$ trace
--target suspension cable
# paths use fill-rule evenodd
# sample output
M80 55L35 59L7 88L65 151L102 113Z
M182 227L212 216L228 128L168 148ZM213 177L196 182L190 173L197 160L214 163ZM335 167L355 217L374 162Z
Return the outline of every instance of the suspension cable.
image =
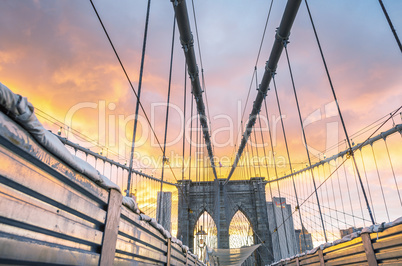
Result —
M193 111L194 107L193 106L194 102L194 98L192 96L191 98L191 105L190 110L191 108L190 121L190 136L189 153L189 180L191 180L191 176L192 160L192 154L191 152L193 144L192 145L193 131Z
M392 172L394 180L398 195L401 205L402 207L402 201L398 185L395 174L392 161L390 155L386 139L385 137L384 141L387 152L388 157Z
M375 154L373 147L373 145L370 145L371 147L372 152L376 168L376 170L380 186L385 208L388 220L390 223L390 218L387 205L385 198L384 192L383 190L383 186L381 180L380 174L378 168L378 166Z
M161 177L160 194L160 202L161 208L159 208L158 219L159 224L162 221L159 221L160 217L160 212L162 208L163 204L163 199L162 195L163 189L164 169L165 163L169 165L168 159L165 157L166 153L166 149L167 131L168 125L169 111L170 103L171 81L172 77L173 61L174 52L175 34L176 21L174 17L173 22L173 28L172 39L170 65L169 73L168 88L167 102L166 115L165 125L164 136L163 150L162 165Z
M402 54L402 45L397 34L395 29L389 16L382 1L383 0L379 0L380 5L387 20L391 30L394 36L399 48Z
M272 191L271 183L268 183L269 187L270 194L271 198L272 206L273 216L275 223L275 229L278 227L275 209L274 207L274 203ZM267 158L266 153L266 151L264 143L264 139L262 129L261 131L261 137L263 145L264 145L263 148L264 157ZM273 157L275 168L275 174L277 174L275 158L272 142L272 139L271 142L271 150ZM266 168L268 180L270 180L270 176L269 171L268 164L266 164ZM262 128L260 114L258 116L260 129L261 128ZM281 252L281 245L279 240L278 241L280 254ZM268 116L267 115L268 126L269 132L270 130ZM277 232L278 236L278 240L279 238L279 232ZM279 182L278 184L278 191L279 189ZM272 231L271 235L273 233Z
M242 114L241 119L241 121L243 121L244 116L248 101L252 85L254 81L254 75L256 74L256 70L260 55L264 41L266 33L266 31L270 16L272 8L273 2L273 0L271 0L271 2L269 10L265 24L261 40L258 53L257 56L256 61L249 88L246 100ZM236 142L234 143L237 143L238 139L238 134L236 134ZM236 147L234 147L234 149L233 153L236 151ZM243 128L240 129L243 130Z
M377 129L368 136L366 140L359 145L358 145L357 149L359 149L364 146L365 143L379 130L402 108L402 106L401 106L392 113L391 112L391 116L384 121ZM347 185L347 178L345 169L345 165L344 165L347 159L349 159L350 156L349 155L339 164L337 164L337 166L335 170L317 187L317 191L335 172L337 172L340 167L343 166L345 173L345 177ZM299 205L299 209L304 203L308 201L308 199L316 192L314 191ZM292 214L284 221L286 221L291 217L296 210L294 210ZM283 224L281 224L278 228L281 226L285 225ZM353 213L353 207L352 209L352 215ZM354 222L354 226L356 227L356 225ZM351 202L350 205L352 205ZM355 217L354 214L353 217ZM274 84L275 86L275 81ZM277 180L272 180L275 181Z
M297 108L301 128L305 147L308 159L309 165L311 172L314 188L316 191L316 185L315 181L314 174L311 168L311 160L310 156L306 137L302 119L296 90L292 71L289 58L287 46L288 41L284 40L283 44L285 49L285 52L291 80ZM316 193L317 202L322 224L323 230L324 232L325 242L328 242L326 234L326 231L322 215L319 199L317 194ZM275 83L275 78L274 81ZM275 90L276 92L276 87ZM289 160L290 162L290 157ZM291 170L292 172L292 167Z
M366 182L366 183L368 190L370 200L373 211L374 218L376 221L376 217L374 205L372 199L370 187L368 180L367 173L364 161L362 148L360 148L360 151L362 163L365 176Z
M186 61L185 59L184 74L184 91L183 116L183 135L182 154L182 182L184 179L185 159L185 143L186 137L185 139L186 133L186 100L187 92L186 94L187 86L187 66Z
M133 92L137 100L136 113L136 117L134 121L134 127L136 128L136 124L138 113L138 107L140 107L155 138L161 151L163 152L163 149L155 131L145 110L140 100L140 93L141 83L139 83L138 94L135 90L133 85L123 64L105 27L95 6L92 0L89 0L97 17L111 46L120 65ZM150 0L149 0L148 4L146 24L144 33L143 52L141 63L142 66L145 56L145 52L147 31L149 18ZM127 192L128 196L131 186L131 169L129 172ZM135 128L133 132L134 139L133 137L132 146L135 142L135 134L136 130ZM132 167L132 159L130 159L130 170ZM134 151L132 147L132 151L130 157L133 157L133 153ZM142 77L141 72L142 74L143 68L140 71L140 78Z
M275 74L273 72L272 77L277 105L280 117L281 124L283 136L284 136L284 140L287 154L289 165L291 173L293 173L293 170L291 162L289 150L287 140L283 119L278 95L277 90L275 78ZM297 200L297 208L299 211L299 218L301 223L302 229L303 231L303 225L301 212L300 211L296 188L293 175L292 176L292 181L294 190ZM264 97L265 106L267 112L266 100L265 99L267 97ZM307 246L306 243L305 241L305 245ZM304 236L304 231L303 234Z
M332 81L329 72L323 52L321 46L318 36L309 7L307 1L308 0L305 0L306 5L309 16L313 29L318 46L325 69L328 80L330 85L334 100L336 104L338 113L340 118L345 135L348 145L349 151L354 163L356 171L360 184L369 214L373 225L375 224L375 223L367 197L363 184L354 154L349 136L347 132L346 126L341 112Z

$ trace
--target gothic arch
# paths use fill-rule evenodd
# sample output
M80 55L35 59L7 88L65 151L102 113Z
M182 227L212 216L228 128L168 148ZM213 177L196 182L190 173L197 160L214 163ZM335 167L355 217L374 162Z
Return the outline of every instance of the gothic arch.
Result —
M253 226L251 220L246 216L245 212L238 208L234 215L232 217L229 223L228 230L229 240L229 244L230 248L239 248L245 246L252 246L255 242L255 236Z
M229 249L229 227L235 213L239 210L246 217L253 230L255 244L262 243L266 243L258 249L257 263L261 265L266 265L273 260L271 235L269 230L267 209L264 178L256 177L249 180L232 180L226 183L226 179L218 179L213 181L201 182L193 182L189 180L178 181L178 185L182 191L179 195L179 214L178 237L182 239L184 244L188 245L192 251L194 247L194 228L198 219L205 210L212 217L217 229L217 238L218 248Z
M216 225L217 225L212 212L206 206L202 206L204 207L198 208L200 209L195 212L196 215L194 220L190 226L190 231L194 231L196 225L199 219L203 214L205 212L210 216L213 221L216 227Z

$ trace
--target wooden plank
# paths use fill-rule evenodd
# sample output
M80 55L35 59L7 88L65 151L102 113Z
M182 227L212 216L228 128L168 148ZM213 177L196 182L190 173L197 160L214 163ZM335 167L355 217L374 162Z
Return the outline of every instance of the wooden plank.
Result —
M34 197L40 198L50 204L68 211L75 210L80 213L82 217L88 216L103 224L106 216L106 212L100 208L98 203L93 200L82 193L78 192L58 179L34 165L13 154L6 150L0 150L0 160L3 166L0 173L3 177L3 181L7 186L11 186L15 189L24 190L24 193L30 194ZM100 188L95 188L97 189L91 193L96 193L100 191L105 190ZM94 183L92 189L98 186ZM91 182L87 178L86 182Z
M116 190L111 189L109 194L109 198L107 214L104 234L102 244L100 261L100 265L103 266L113 265L113 263L115 256L116 244L118 233L122 200L122 194Z
M146 229L152 233L158 238L161 240L166 240L164 236L155 228L148 223L148 222L141 220L139 215L133 212L125 206L122 206L121 211L123 221L124 220L131 224L136 223ZM127 219L128 217L128 221Z
M171 262L171 240L169 237L167 244L167 266L170 266Z
M76 241L64 239L59 237L46 234L29 230L29 228L25 229L5 224L0 224L0 233L7 235L11 237L19 238L20 237L30 239L34 239L38 241L42 241L51 243L55 245L59 245L64 246L68 248L74 248L78 250L90 252L100 246L96 245L89 245L81 243ZM102 232L99 233L102 234Z
M3 235L0 235L0 264L15 265L42 265L40 264L52 265L60 264L67 265L98 265L99 254L86 251L81 251L42 241L32 239L28 240L22 237L7 237Z
M324 252L320 249L318 249L318 254L320 261L320 265L323 266L325 265L323 253Z
M365 233L366 234L361 234L363 245L367 258L368 264L371 266L376 266L378 265L377 261L373 248L369 234Z
M49 234L64 239L75 241L79 241L88 245L100 245L102 242L102 232L64 217L47 209L44 209L39 206L34 205L34 202L30 202L19 199L6 194L0 194L1 199L0 202L0 208L2 215L2 223L17 227L23 227L29 230L45 234Z
M137 260L137 257L141 257L148 258L154 261L158 261L166 263L166 252L158 251L144 244L137 242L131 240L127 238L122 238L119 234L116 244L116 256Z
M395 249L383 251L384 252L378 253L376 254L376 258L379 260L392 259L397 258L401 259L402 257L402 249L398 248L400 249Z
M378 250L380 249L387 248L395 246L401 246L402 244L402 236L400 235L395 235L393 236L379 239L372 243L373 247L374 250Z
M296 266L300 266L300 262L299 257L296 257Z
M367 264L366 256L363 252L363 254L356 255L354 256L344 257L334 260L328 261L324 264L327 266L342 265L362 265Z
M178 260L184 265L186 264L186 253L184 253L182 252L182 248L175 243L172 243L171 248L172 246L171 253L172 253L171 256Z
M94 229L94 228L100 231L99 226L95 227L93 223L87 220L65 211L62 209L49 204L36 198L14 189L7 186L0 182L0 198L4 196L4 197L8 197L11 199L15 199L22 202L28 202L32 205L38 208L39 211L45 210L63 217L80 224ZM1 212L3 217L7 217L15 210L7 208L8 209L0 209L0 214Z
M362 242L360 236L349 241L341 243L338 244L330 247L328 247L325 249L325 253L327 253L338 250L339 249L343 249L347 247L352 247L350 246L356 245Z
M317 254L313 255L315 256L308 255L310 256L306 256L306 258L302 258L304 259L300 261L301 265L309 265L313 263L319 263L320 265L320 260Z
M330 261L328 260L336 259L341 257L345 257L349 255L352 255L365 252L364 251L364 248L362 244L358 244L360 245L349 247L351 246L349 246L344 249L339 249L335 251L328 253L324 254L324 256L325 260ZM326 251L325 249L324 252Z
M371 239L383 238L387 236L390 236L396 234L401 234L402 232L402 224L389 228L382 232L376 233L371 233L370 236Z
M158 251L167 252L166 241L162 241L147 232L143 230L141 230L141 228L122 219L120 219L119 230L119 238L124 239L128 241L145 243L145 245L150 247Z
M98 203L100 200L104 205L107 201L108 194L107 190L101 187L87 177L74 170L66 164L36 143L30 136L26 136L28 142L21 145L25 146L15 146L9 143L1 142L0 148L0 152L6 154L15 161L18 161L24 165L28 165L28 168L37 169L40 174L47 173L58 178L64 179L61 182L68 181L72 185L79 189L89 196L90 194L93 199L97 198ZM13 167L14 163L9 166Z

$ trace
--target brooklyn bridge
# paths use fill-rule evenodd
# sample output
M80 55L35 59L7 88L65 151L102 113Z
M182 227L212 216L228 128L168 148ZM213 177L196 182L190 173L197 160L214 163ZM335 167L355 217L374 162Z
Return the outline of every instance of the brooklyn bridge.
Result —
M0 163L0 265L402 265L402 152L402 47L398 34L402 27L402 1L315 1L311 0L263 1L197 1L191 0L149 1L22 1L2 0L0 4Z

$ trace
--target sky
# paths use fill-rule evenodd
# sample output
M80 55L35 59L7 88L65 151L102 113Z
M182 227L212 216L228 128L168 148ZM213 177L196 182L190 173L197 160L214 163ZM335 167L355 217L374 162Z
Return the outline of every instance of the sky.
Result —
M35 106L37 116L47 128L55 132L62 126L62 136L98 152L104 147L107 155L123 162L129 158L136 98L118 62L89 1L77 0L1 0L0 5L0 82L25 97ZM223 166L217 175L222 178L226 177L242 132L241 121L246 122L256 95L256 85L252 78L255 66L257 70L257 79L261 78L273 44L275 29L279 24L286 2L282 0L274 0L260 54L257 58L271 1L254 0L250 1L194 1L198 33L196 34L191 1L187 2L192 31L196 41L195 45L198 67L203 69L207 104L215 155ZM378 2L373 0L336 0L329 1L309 0L310 7L347 129L351 135L402 106L402 60L400 51ZM314 153L313 160L317 161L319 156L330 156L345 148L344 144L337 150L326 151L327 148L345 139L314 35L304 3L302 3L291 32L288 48L294 79L309 145ZM142 85L141 101L160 141L163 145L174 12L170 1L153 0L151 6ZM138 88L146 10L146 1L121 0L117 1L94 0L97 9L133 84L134 90ZM185 77L184 57L177 30L174 46L169 120L166 151L173 167L181 168L184 84L187 79L186 110L186 140L185 161L189 160L190 110L191 98L189 80ZM295 168L303 168L307 158L302 141L301 130L286 59L283 54L278 65L276 80L291 157ZM134 166L156 176L160 175L161 151L140 111ZM274 92L272 86L266 98L277 157L284 162L279 175L287 172L287 159ZM398 35L402 30L402 0L383 0ZM67 130L67 126L93 140L82 139ZM357 142L364 140L372 130L353 140ZM391 120L380 131L388 130L392 125ZM265 113L262 111L263 129L266 124ZM396 123L402 123L399 115L394 118ZM180 169L176 169L176 175L181 176ZM265 143L269 142L265 129ZM200 47L202 66L199 55Z

